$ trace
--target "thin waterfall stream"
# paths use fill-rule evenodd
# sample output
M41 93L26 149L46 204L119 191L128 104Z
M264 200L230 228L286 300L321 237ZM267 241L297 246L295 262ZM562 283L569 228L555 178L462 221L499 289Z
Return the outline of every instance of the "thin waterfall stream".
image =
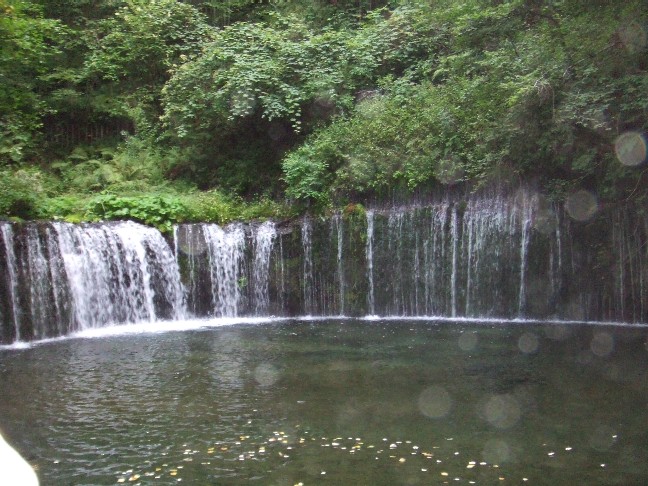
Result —
M254 310L256 315L266 315L270 304L269 293L269 270L271 253L276 235L276 231L274 223L270 222L265 222L257 228L254 240L253 284L254 286Z
M374 215L373 211L367 211L366 215L367 219L366 257L367 265L368 290L367 297L369 315L375 315L374 277L373 254L374 224Z
M333 225L335 232L337 244L337 269L338 277L339 299L339 314L344 316L345 308L345 294L346 290L344 274L344 262L343 258L344 252L344 228L343 219L340 214L336 214L332 219Z
M313 313L314 307L314 291L315 293L314 282L312 249L312 222L309 218L305 218L302 223L301 228L302 233L301 233L303 253L303 281L302 279L304 310L305 314L310 315Z

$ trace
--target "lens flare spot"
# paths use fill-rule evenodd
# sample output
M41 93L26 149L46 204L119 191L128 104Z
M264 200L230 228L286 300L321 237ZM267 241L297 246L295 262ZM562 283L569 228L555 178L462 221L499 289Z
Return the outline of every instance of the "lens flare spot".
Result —
M589 444L592 449L596 450L601 452L606 451L612 447L616 440L617 436L612 428L606 425L600 425L594 429L590 435L589 440Z
M470 351L474 350L477 345L478 337L476 333L470 332L466 332L461 335L458 340L458 345L461 350L466 351Z
M257 383L262 386L270 386L275 384L278 380L280 376L279 372L272 364L265 364L258 365L254 372L254 377Z
M488 399L484 407L484 414L487 421L492 425L501 429L507 429L512 427L519 421L521 414L520 406L517 400L511 395L495 395Z
M592 218L598 210L598 202L596 196L588 191L584 190L580 190L570 195L565 202L565 209L571 218L577 221L586 221Z
M530 354L534 353L538 350L539 342L538 337L533 333L529 332L525 332L518 340L518 347L523 353Z
M618 31L620 40L625 48L632 53L640 51L646 47L648 40L648 35L645 28L636 21L633 21L625 25Z
M590 348L592 352L596 355L600 357L605 357L610 355L614 349L614 339L609 333L605 332L598 332L594 334L594 335L592 340L590 344Z
M188 256L197 255L201 255L207 251L207 245L203 234L198 225L183 225L178 227L176 238L177 238L177 246L179 251Z
M648 142L643 134L636 132L626 132L616 138L614 146L615 148L615 153L619 161L626 166L637 166L641 164L647 159L648 153Z
M419 397L418 402L418 406L421 413L426 416L432 418L441 418L446 416L451 410L453 401L449 393L443 387L437 386L431 386L424 390Z
M544 235L550 235L555 231L556 227L556 216L552 209L540 207L537 211L535 217L533 221L533 226L536 231L538 231Z
M449 185L453 185L461 181L464 175L464 169L460 159L455 156L450 156L444 158L439 161L435 171L435 176L442 184Z
M512 456L512 452L510 447L506 441L499 439L492 439L487 441L482 452L483 459L490 463L503 463L511 460Z

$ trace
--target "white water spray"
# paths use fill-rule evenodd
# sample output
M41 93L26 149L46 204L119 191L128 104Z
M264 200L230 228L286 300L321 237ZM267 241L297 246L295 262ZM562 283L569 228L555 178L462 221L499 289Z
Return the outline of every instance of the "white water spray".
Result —
M265 222L256 229L256 233L254 239L254 258L253 275L254 301L255 315L262 315L268 310L269 304L269 276L270 258L276 234L276 229L274 223L270 222Z
M236 223L224 229L216 224L203 225L203 231L208 250L208 256L210 264L210 272L212 288L212 303L214 315L220 317L236 317L241 294L240 287L248 284L241 279L241 267L243 263L245 244L245 235L242 225Z
M369 315L375 315L374 284L373 250L374 230L374 212L370 210L366 212L367 226L366 253L367 274L368 280L368 290L367 299Z
M314 277L313 270L312 247L312 222L307 218L302 221L302 238L303 260L303 273L302 280L303 290L304 310L307 315L311 315L314 310Z
M343 220L341 214L335 214L332 220L334 229L335 228L337 244L337 273L338 279L339 301L339 314L344 316L345 308L345 298L346 288L344 274L343 258L344 238L344 233Z
M18 301L18 274L17 261L15 255L14 248L13 233L11 225L7 223L1 223L0 226L5 251L8 283L8 291L11 308L11 317L14 329L16 342L21 340L20 323L20 307Z

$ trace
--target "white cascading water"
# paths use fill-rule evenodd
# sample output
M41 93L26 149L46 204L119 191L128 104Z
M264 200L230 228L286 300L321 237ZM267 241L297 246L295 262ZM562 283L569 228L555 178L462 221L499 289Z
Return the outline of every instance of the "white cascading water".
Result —
M253 273L254 307L256 315L262 315L267 312L270 303L269 294L269 277L270 259L275 239L277 235L276 229L274 223L270 222L266 222L257 227L254 239L254 258Z
M7 265L8 289L7 288L11 309L11 320L13 325L16 342L21 340L20 323L20 307L18 301L18 274L17 261L15 256L14 247L13 231L10 223L0 223L0 230L4 244Z
M344 228L342 215L338 213L332 217L332 226L335 232L337 245L337 251L336 255L337 259L337 270L339 298L339 314L344 316L345 308L345 298L346 288L344 274L343 256L344 242Z
M519 211L521 217L520 260L520 278L518 308L518 316L523 317L526 311L527 288L528 254L528 250L533 219L533 211L535 198L530 198L528 194L523 194L523 202Z
M188 304L193 317L267 316L270 312L287 315L358 315L480 317L511 318L519 317L645 321L648 304L648 219L621 211L611 213L609 231L593 251L589 241L598 235L590 231L588 239L577 241L585 226L572 223L562 209L531 190L519 190L514 194L476 194L459 201L442 200L415 207L367 211L365 222L346 221L338 213L327 226L306 218L299 225L282 227L280 235L273 223L242 225L188 224L174 228L172 247L157 230L130 222L74 225L65 223L0 223L0 309L2 342L46 338L108 325L184 318ZM601 248L608 248L607 256L602 257Z
M242 280L242 266L244 262L245 238L245 233L242 225L238 224L231 225L224 229L214 224L203 225L204 238L207 245L212 287L212 303L214 315L220 317L238 317L239 306L241 295L240 287L248 284Z
M457 312L457 284L458 262L459 243L458 232L458 216L457 209L455 206L452 211L451 224L452 257L451 276L451 316L456 318Z
M401 208L388 212L387 219L387 242L388 252L392 259L393 268L389 270L395 274L403 275L404 261L404 257L403 252L405 251L403 237L403 231L406 214ZM388 313L392 315L406 315L403 288L404 283L403 279L390 279L389 284L390 292L392 296L391 304Z
M202 228L205 225L193 224L186 224L181 226L176 225L174 228L174 244L176 259L179 263L181 256L186 257L186 273L187 279L186 288L188 297L195 296L200 285L196 260L207 252L207 245L204 238ZM191 312L196 313L196 301L189 299L188 306Z
M446 243L445 238L447 221L449 209L449 203L442 203L431 208L430 228L427 243L424 249L425 259L425 270L424 287L425 305L423 311L424 315L433 315L438 314L443 310L442 293L445 287L444 281L445 271L444 265L446 252Z
M155 300L161 298L168 302L169 314L166 318L179 319L186 317L186 310L184 304L184 290L180 280L179 270L176 259L167 242L158 230L130 222L125 222L116 226L115 231L120 238L129 262L133 257L137 258L145 284L145 291L147 306L151 303L155 304L149 307L153 321L161 317L156 315Z
M286 286L285 277L286 275L284 259L283 238L279 234L279 248L280 270L280 274L279 276L280 280L280 284L279 286L280 290L279 295L280 305L279 307L282 311L285 310L285 304Z
M97 328L112 323L151 321L158 319L155 303L156 296L167 302L170 310L168 318L178 319L184 316L183 294L177 263L167 243L157 230L130 222L107 225L82 226L60 223L52 223L57 234L61 257L65 267L77 329Z
M465 277L465 310L463 316L477 316L483 313L484 302L483 295L488 292L494 299L498 300L502 298L499 287L492 279L501 269L502 265L501 261L504 256L502 245L511 245L518 237L520 221L518 210L514 208L512 214L508 209L506 203L501 197L487 198L474 197L468 200L462 218L462 235L458 236L454 230L451 238L454 246L458 237L463 247L460 252L465 262L464 269ZM518 200L523 204L526 199L522 194ZM526 249L528 245L528 233L527 241L520 246ZM509 268L514 263L510 261L506 264ZM520 281L524 280L524 276L520 275ZM457 268L454 262L453 256L453 268ZM517 298L521 294L518 289ZM525 262L525 255L521 255Z
M557 256L557 263L555 272L553 272L552 277L552 286L554 291L554 295L557 295L562 285L563 264L562 249L562 242L561 225L558 211L555 214L555 232L556 248L555 252Z
M50 279L50 271L49 258L45 255L37 227L33 226L27 228L27 257L24 263L23 273L27 276L32 285L29 285L29 316L31 323L41 323L50 321L56 317L50 315L51 306ZM33 333L34 338L38 339L48 337L48 333L41 326L36 326Z
M521 190L514 198L473 196L462 202L441 201L418 207L373 211L367 221L367 278L370 298L373 290L374 312L381 315L443 315L457 317L502 316L523 316L527 305L529 258L537 196ZM388 269L385 273L375 273L375 265ZM375 231L382 235L376 239Z
M648 262L648 252L644 254L632 250L643 245L648 247L648 243L644 243L639 236L640 230L639 225L629 231L630 227L624 219L624 215L617 215L613 224L613 244L619 256L616 266L615 285L617 292L616 300L618 304L618 310L623 314L630 314L635 320L646 313L646 307L648 303L648 290L645 285L648 277L648 272L643 270ZM639 303L631 308L626 307L626 301ZM648 216L645 216L643 223L648 233Z
M370 210L366 212L367 227L366 250L367 280L368 278L368 291L367 295L368 311L368 315L375 315L374 280L373 255L374 225L374 212Z
M464 234L468 234L467 249L467 273L465 294L465 316L471 316L471 300L473 288L473 266L479 266L479 255L478 246L480 238L478 238L479 232L479 228L476 227L478 223L471 218L464 218Z
M141 289L141 281L134 273L131 264L124 268L124 263L120 257L122 250L118 243L116 234L103 226L96 226L84 228L60 223L54 223L60 244L61 254L68 274L70 291L74 304L73 309L79 329L93 328L110 323L123 322L130 318L139 321L152 317L147 314L148 309L129 290L127 285L134 289Z
M303 259L303 275L302 279L303 285L304 310L307 315L311 315L315 309L314 308L314 295L315 291L314 286L314 279L312 253L312 223L310 219L305 218L302 223L302 237Z
M56 328L52 330L55 335L62 335L69 329L74 328L74 322L70 314L70 307L72 304L67 286L68 280L68 276L62 259L58 258L61 253L58 240L55 232L51 227L45 228L45 243L47 250L50 279L49 284L53 307L53 317L51 318Z
M413 300L411 306L415 311L419 309L420 303L420 295L419 288L422 281L421 272L421 248L419 236L417 233L415 240L414 268L414 291Z

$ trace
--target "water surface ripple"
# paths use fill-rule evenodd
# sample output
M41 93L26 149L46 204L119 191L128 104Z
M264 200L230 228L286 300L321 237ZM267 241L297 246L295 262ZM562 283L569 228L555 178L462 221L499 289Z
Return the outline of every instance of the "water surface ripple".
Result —
M182 332L153 332L145 327L101 330L102 336L71 338L0 350L0 430L36 468L43 485L120 484L258 484L263 485L356 484L376 485L495 484L501 481L532 484L648 484L648 346L648 328L632 326L465 321L376 319L251 320L175 324Z

